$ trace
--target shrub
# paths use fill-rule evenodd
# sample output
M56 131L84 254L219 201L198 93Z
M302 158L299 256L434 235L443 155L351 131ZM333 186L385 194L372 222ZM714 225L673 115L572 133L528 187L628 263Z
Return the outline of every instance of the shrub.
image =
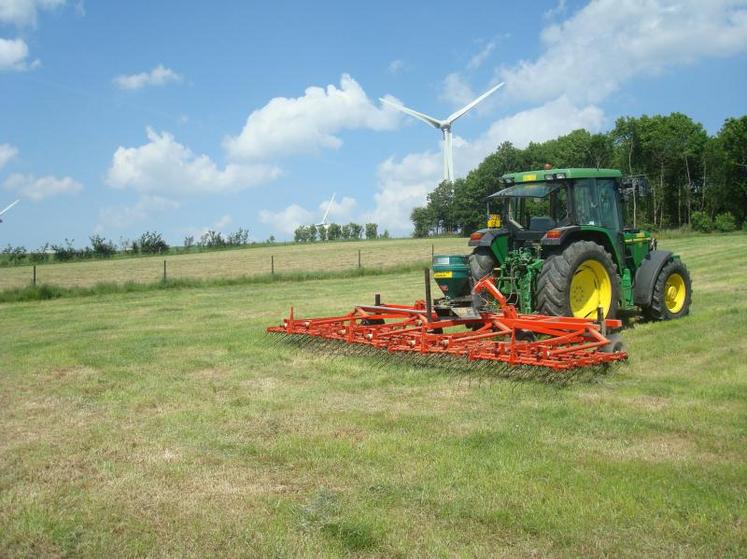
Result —
M30 252L28 256L32 263L42 263L47 261L48 257L47 250L50 246L46 243L41 246L38 250Z
M163 239L160 234L161 233L147 231L140 237L136 243L133 243L133 248L134 250L136 245L140 253L147 254L160 254L169 250L169 246Z
M94 235L90 237L91 249L93 253L93 256L100 258L108 258L115 254L116 249L113 243L98 235Z
M248 239L249 233L247 229L240 228L234 233L228 234L226 238L226 243L230 246L238 246L245 245L248 243Z
M3 250L3 254L6 254L8 262L12 265L18 264L24 260L27 255L26 250L23 246L19 246L15 247L9 245Z
M218 248L226 246L226 239L224 239L221 233L213 230L209 230L201 236L199 243L200 246L208 248Z
M721 232L732 232L736 230L736 224L734 216L729 212L725 212L717 215L714 221L714 225L715 229Z
M66 238L63 245L56 245L54 244L50 246L54 252L54 256L55 260L60 261L69 261L74 259L78 255L78 251L73 247L72 243L73 241Z
M189 235L184 238L184 242L183 244L184 248L188 250L191 249L194 244L194 236L190 235Z
M705 212L700 211L692 212L691 219L691 225L693 230L703 232L709 232L713 230L714 225L709 215Z

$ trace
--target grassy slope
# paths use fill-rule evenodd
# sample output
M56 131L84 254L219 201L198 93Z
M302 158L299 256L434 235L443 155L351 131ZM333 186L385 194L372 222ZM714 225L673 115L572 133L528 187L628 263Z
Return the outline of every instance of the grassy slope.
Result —
M275 272L340 271L357 267L359 249L363 267L372 268L389 267L417 261L429 261L433 244L436 251L450 253L464 250L465 238L438 238L434 239L406 239L285 245L265 247L249 247L239 249L165 256L139 257L37 265L37 278L39 282L66 287L88 287L100 282L151 282L161 279L163 271L163 259L167 260L167 275L173 279L201 279L232 278L270 273L271 255L275 257ZM0 290L26 286L31 282L32 270L30 266L0 268Z
M624 332L632 360L609 376L565 385L507 381L493 377L347 357L331 358L267 341L262 327L277 322L292 301L306 315L345 310L381 290L386 300L410 301L422 293L419 273L287 284L148 292L0 306L0 555L213 555L286 556L309 555L436 556L553 555L576 556L744 556L747 497L747 340L747 235L671 240L666 245L681 252L692 272L696 289L692 316L677 322L639 325Z

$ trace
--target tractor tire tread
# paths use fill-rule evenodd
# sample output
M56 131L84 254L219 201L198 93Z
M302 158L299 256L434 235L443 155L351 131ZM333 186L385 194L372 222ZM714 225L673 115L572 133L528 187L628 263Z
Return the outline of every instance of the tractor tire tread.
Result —
M657 277L653 290L650 306L644 309L644 317L649 320L656 321L669 320L682 317L688 315L690 309L692 292L690 275L685 265L680 261L672 259L664 266ZM679 273L683 278L685 282L686 292L684 305L680 312L673 314L666 307L664 287L667 279L674 272Z
M612 300L607 318L614 318L617 313L619 294L619 279L617 275L617 267L608 252L600 245L591 241L576 241L569 245L560 253L549 256L545 261L537 282L537 309L539 313L556 316L573 316L570 307L568 294L573 273L580 262L587 258L594 257L601 262L610 273L613 287Z

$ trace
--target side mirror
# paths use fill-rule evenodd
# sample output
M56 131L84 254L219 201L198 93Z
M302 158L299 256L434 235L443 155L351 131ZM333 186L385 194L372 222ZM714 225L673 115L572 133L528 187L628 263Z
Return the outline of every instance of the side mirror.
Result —
M624 177L621 182L621 194L626 201L630 199L635 193L640 197L648 197L651 193L651 189L647 177L644 175L633 175Z

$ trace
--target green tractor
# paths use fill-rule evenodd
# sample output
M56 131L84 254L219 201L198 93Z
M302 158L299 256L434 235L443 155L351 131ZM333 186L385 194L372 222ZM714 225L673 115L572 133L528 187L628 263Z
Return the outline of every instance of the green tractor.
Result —
M667 320L688 315L691 301L691 281L688 271L677 255L665 250L658 250L651 232L625 227L621 202L627 186L618 170L578 168L550 169L506 174L500 179L504 188L488 197L488 226L471 234L468 244L474 249L469 256L433 256L433 276L445 297L435 301L435 311L442 316L470 316L486 303L471 296L471 287L482 277L491 273L499 289L520 312L589 318L616 318L623 312L641 312L650 320Z

